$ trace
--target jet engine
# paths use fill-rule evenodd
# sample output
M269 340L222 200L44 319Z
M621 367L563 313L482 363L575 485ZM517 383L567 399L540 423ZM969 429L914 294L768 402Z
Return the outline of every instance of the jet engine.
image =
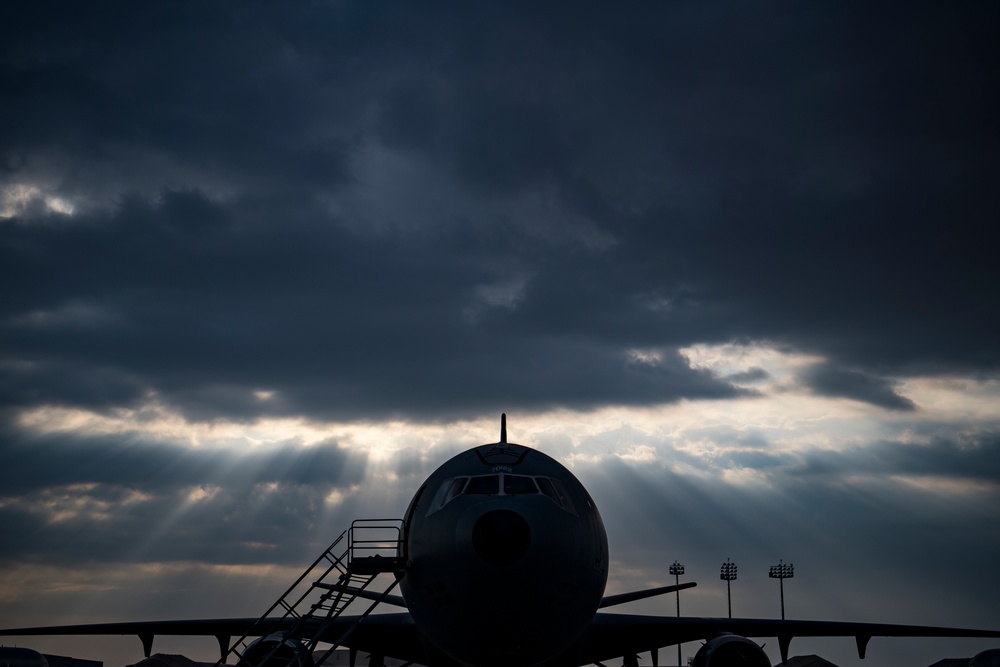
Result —
M693 662L693 667L772 667L769 659L759 645L744 637L731 634L722 634L705 643L698 651Z
M1000 649L989 649L975 655L969 663L970 667L1000 667Z
M257 639L248 645L236 667L313 667L314 663L311 654L306 651L299 640L291 638L284 638L279 634L272 634Z

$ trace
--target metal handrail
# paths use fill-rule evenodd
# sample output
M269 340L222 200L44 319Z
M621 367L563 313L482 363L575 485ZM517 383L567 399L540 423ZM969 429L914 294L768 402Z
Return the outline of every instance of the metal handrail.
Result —
M400 558L403 546L403 521L399 519L356 519L352 523L348 533L348 546L347 553L348 563L356 558L379 556L393 558Z

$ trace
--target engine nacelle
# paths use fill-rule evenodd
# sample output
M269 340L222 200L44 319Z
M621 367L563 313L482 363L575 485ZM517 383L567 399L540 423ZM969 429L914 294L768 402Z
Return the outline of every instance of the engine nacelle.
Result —
M771 667L770 660L760 646L745 637L731 634L722 634L709 641L700 648L694 659L693 667Z
M290 638L283 638L279 633L262 637L254 641L247 647L236 667L314 667L314 662L312 656L298 640Z
M1000 649L988 649L975 655L969 663L970 667L1000 667Z

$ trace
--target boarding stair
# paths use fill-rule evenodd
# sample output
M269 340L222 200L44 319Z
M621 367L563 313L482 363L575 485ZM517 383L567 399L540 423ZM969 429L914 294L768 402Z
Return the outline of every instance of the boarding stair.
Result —
M215 666L220 667L233 655L240 667L271 667L278 664L293 667L310 667L314 664L312 656L320 643L331 645L314 662L319 666L347 640L356 628L394 589L405 566L402 520L392 519L358 519L334 541L264 613L245 635L234 641ZM328 636L331 628L350 605L361 597L369 603L363 612L354 617L354 622L334 636ZM393 574L391 583L381 592L369 591L369 586L382 574ZM266 642L257 643L255 637L268 638Z

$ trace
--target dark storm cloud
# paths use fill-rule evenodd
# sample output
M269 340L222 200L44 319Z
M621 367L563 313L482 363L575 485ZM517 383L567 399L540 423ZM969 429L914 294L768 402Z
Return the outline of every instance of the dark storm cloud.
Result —
M849 398L868 403L891 410L910 411L917 409L912 400L898 394L895 390L892 383L887 380L856 371L836 367L830 364L818 364L803 372L800 377L804 384L817 394L828 396Z
M68 192L114 196L121 187L153 187L197 180L264 188L276 180L281 186L332 187L346 177L340 140L310 136L313 82L308 67L280 35L288 26L279 14L263 6L213 7L150 6L141 11L122 5L87 8L65 3L5 6L4 90L8 101L1 119L9 130L1 147L14 171L57 168ZM293 21L309 21L308 15L289 15Z
M4 493L14 495L52 487L87 484L134 485L136 489L155 491L210 484L222 478L232 484L249 486L271 482L305 485L345 486L355 482L364 470L364 458L332 443L320 444L304 448L294 443L259 450L247 449L236 455L230 450L153 443L138 435L80 436L63 434L43 436L27 435L16 429L8 429L2 435L2 477Z
M3 227L5 280L31 283L33 292L6 302L5 348L8 358L33 360L9 366L5 390L7 404L28 405L39 402L102 407L139 401L152 389L196 418L229 415L305 412L328 416L427 408L437 413L504 406L536 408L562 401L580 405L674 400L680 397L728 397L742 393L708 374L690 369L679 355L666 350L654 364L630 360L623 348L630 342L644 343L647 315L621 303L606 276L575 257L554 260L538 282L559 282L563 271L589 286L591 311L582 303L559 303L558 292L537 297L537 315L503 316L488 308L473 323L463 313L476 299L473 286L493 279L489 257L498 247L464 240L463 257L436 264L435 245L453 243L444 230L431 239L360 239L321 219L319 211L286 208L280 229L264 223L255 204L215 205L198 192L169 190L155 203L135 195L123 201L110 219L84 214L70 222L54 216L39 224L13 224ZM277 390L275 401L263 401L253 396L253 390ZM572 339L581 327L591 327L597 340Z
M366 457L337 447L336 443L321 443L305 448L294 444L241 452L157 443L137 435L97 436L28 436L9 428L0 442L0 520L7 536L0 551L0 560L30 559L66 563L98 558L132 562L186 560L210 562L299 562L302 552L317 549L312 540L324 533L324 500L334 489L346 490L365 477Z
M751 384L757 382L763 381L771 377L763 368L755 367L743 372L735 373L726 376L725 379L736 384Z
M790 467L794 473L810 480L818 476L834 478L849 474L878 475L907 475L993 484L1000 487L1000 437L997 433L974 434L958 434L932 437L927 443L919 444L884 441L840 452L818 450L804 454L801 460Z
M890 380L912 373L997 370L995 287L1000 278L989 240L996 217L997 94L988 82L993 6L774 6L710 11L675 4L596 9L302 5L5 5L0 55L2 187L36 186L1 228L3 399L9 405L64 404L99 408L135 404L152 394L196 417L264 414L454 416L498 409L630 405L741 395L726 379L690 369L675 350L688 344L765 340L822 355L851 372L812 374L813 390L907 410ZM75 203L72 217L50 212L46 196ZM659 354L653 365L634 362L634 350Z

